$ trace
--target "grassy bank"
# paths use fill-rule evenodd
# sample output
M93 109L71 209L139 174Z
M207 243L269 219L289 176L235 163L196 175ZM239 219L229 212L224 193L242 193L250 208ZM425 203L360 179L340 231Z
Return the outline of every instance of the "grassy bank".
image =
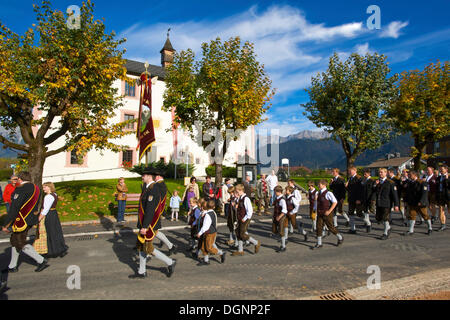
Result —
M74 221L93 220L105 216L114 217L117 213L117 209L113 208L116 203L113 195L116 189L117 179L109 179L105 180L91 180L63 182L55 184L59 199L57 208L61 221ZM180 199L184 191L183 179L165 179L166 184L171 194L176 189L180 194ZM130 193L141 193L142 178L126 178L125 182ZM5 214L6 210L3 205L0 209L0 214ZM166 204L167 208L169 204L170 193ZM129 212L136 212L136 209L130 209Z

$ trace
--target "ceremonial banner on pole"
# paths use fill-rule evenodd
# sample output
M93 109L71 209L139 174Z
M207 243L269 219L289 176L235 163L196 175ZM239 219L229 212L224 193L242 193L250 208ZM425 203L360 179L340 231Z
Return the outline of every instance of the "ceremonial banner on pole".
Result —
M147 151L151 151L151 147L155 139L154 129L152 117L152 105L151 101L152 81L149 73L142 73L140 78L141 82L140 103L139 107L138 124L137 133L139 153L139 163Z

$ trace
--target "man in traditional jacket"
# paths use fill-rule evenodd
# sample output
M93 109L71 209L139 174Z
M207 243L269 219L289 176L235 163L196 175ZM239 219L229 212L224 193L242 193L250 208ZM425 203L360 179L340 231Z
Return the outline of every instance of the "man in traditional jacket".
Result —
M9 272L18 272L17 265L20 252L24 253L36 261L38 265L35 271L40 272L49 266L47 260L36 252L32 245L27 243L27 236L28 232L34 225L38 224L38 207L41 194L40 188L31 182L31 177L30 173L25 171L18 174L18 184L11 196L11 205L5 220L2 230L6 232L12 232L10 241L12 246L11 251L11 260L8 269Z
M168 271L167 275L169 278L173 274L176 263L176 259L171 259L158 250L153 247L153 240L160 227L160 216L164 211L166 199L161 197L160 187L155 185L154 176L158 173L148 169L143 171L142 176L142 180L144 183L139 202L138 221L137 226L139 230L137 242L137 248L139 252L139 269L137 273L128 277L132 279L147 277L146 268L146 263L148 255L152 255L157 259L162 261L168 265Z

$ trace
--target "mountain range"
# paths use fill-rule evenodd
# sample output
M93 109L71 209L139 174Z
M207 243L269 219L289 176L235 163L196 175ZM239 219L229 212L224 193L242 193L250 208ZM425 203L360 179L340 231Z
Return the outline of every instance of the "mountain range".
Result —
M322 131L301 131L299 133L285 137L279 137L279 161L284 158L289 159L290 166L305 166L312 169L337 167L343 169L346 167L346 158L342 148L341 144L331 139L329 133ZM411 147L413 144L413 139L408 135L402 135L396 137L389 142L374 150L368 150L361 154L355 162L355 165L362 166L367 165L379 159L383 159L387 153L391 154L400 153L400 156L409 156ZM261 152L266 152L265 148L261 150L265 145L267 139L262 139L258 135L258 157ZM267 147L267 153L270 154L270 143Z

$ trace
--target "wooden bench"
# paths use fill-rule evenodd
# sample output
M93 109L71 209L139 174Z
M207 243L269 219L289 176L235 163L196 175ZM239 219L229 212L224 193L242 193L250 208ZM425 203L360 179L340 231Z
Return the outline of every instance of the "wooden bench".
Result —
M128 193L127 196L126 204L125 209L137 209L139 208L139 204L140 194L138 193ZM118 207L117 202L116 203L113 208L117 208ZM125 214L132 214L134 213L129 213L125 212Z

